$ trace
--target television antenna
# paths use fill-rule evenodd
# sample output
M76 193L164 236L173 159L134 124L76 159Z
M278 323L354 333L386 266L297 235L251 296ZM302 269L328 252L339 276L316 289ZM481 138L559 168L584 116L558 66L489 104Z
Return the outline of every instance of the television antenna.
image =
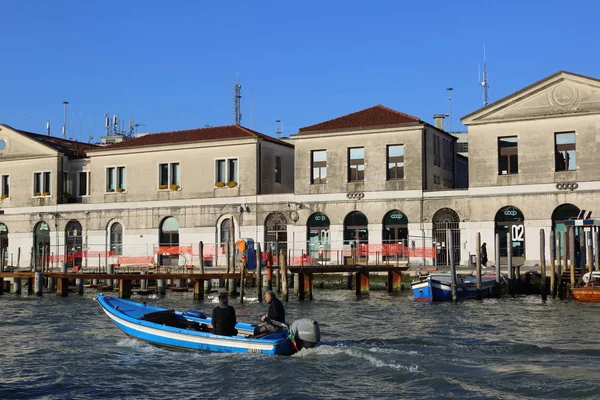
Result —
M487 106L489 102L489 85L487 77L486 51L485 44L484 42L484 52L483 71L483 75L480 77L479 65L478 68L478 80L483 89L483 106Z
M277 120L275 121L277 124L276 135L278 139L282 139L281 138L283 135L283 127L284 125L282 121L281 120Z

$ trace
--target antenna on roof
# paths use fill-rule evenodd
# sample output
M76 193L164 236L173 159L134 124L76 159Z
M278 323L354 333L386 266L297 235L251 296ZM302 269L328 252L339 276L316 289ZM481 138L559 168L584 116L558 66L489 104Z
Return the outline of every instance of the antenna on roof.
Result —
M106 136L110 136L110 119L108 113L106 113L104 114L105 118L105 122L106 132L107 132Z
M451 114L452 110L451 103L452 105L452 99L451 97L453 88L450 87L446 89L448 93L448 100L449 104L448 106L449 108L447 126L447 132L450 133L452 132L452 118Z
M63 101L64 109L64 115L63 134L63 138L66 139L67 127L67 105L70 103L67 101Z
M487 78L486 52L485 43L484 44L484 54L483 69L483 73L482 78L479 80L479 84L483 87L483 105L487 107L489 100L489 86ZM478 80L479 78L479 70L478 72Z
M46 124L46 129L48 137L49 136L51 136L50 123L49 119Z
M284 125L282 121L280 120L276 120L277 126L276 135L278 139L282 139L281 138L283 135L283 127Z
M236 80L234 82L234 110L235 124L237 125L241 125L242 114L241 113L241 85L239 82L239 76L236 76Z

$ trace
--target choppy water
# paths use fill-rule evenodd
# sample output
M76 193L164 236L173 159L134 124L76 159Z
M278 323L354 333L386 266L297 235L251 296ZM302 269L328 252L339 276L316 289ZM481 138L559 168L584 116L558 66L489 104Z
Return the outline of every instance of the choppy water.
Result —
M288 321L310 316L320 322L323 342L321 346L290 357L247 354L221 354L202 352L179 352L158 348L126 337L103 313L89 290L82 298L73 294L67 299L46 293L42 298L6 294L0 297L0 399L147 399L203 399L207 398L292 399L320 398L331 399L363 398L424 399L455 398L459 399L600 398L600 304L584 304L563 300L542 301L535 296L463 302L459 304L426 304L413 301L408 293L396 296L373 291L370 298L357 301L350 291L317 290L315 301L300 303L295 300L286 305ZM194 303L189 293L167 293L163 299L155 296L132 298L168 308L211 310L214 305ZM235 304L239 320L251 321L267 307L254 299L243 305Z

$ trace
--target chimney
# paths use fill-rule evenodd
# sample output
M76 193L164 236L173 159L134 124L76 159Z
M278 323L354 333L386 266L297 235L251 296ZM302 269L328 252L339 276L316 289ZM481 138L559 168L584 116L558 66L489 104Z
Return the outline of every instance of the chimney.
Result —
M435 127L441 130L443 130L443 122L445 118L446 115L444 114L434 114L433 116L435 123Z

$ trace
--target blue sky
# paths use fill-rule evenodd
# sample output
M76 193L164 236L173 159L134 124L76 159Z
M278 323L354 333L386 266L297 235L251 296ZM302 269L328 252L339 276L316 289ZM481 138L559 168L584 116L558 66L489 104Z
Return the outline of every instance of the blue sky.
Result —
M478 83L478 64L482 63L485 42L492 102L561 69L600 78L600 43L596 20L600 7L597 2L469 1L300 1L217 2L199 1L3 0L0 4L0 123L43 134L47 120L51 121L53 134L60 137L63 120L63 101L68 100L68 137L87 142L90 129L96 143L104 132L104 113L118 113L124 121L133 116L141 132L160 132L234 123L232 85L238 73L242 86L242 125L273 136L279 120L283 121L285 134L294 134L300 128L379 104L434 122L431 115L448 112L447 87L453 87L452 128L463 129L459 118L482 106L482 90Z

